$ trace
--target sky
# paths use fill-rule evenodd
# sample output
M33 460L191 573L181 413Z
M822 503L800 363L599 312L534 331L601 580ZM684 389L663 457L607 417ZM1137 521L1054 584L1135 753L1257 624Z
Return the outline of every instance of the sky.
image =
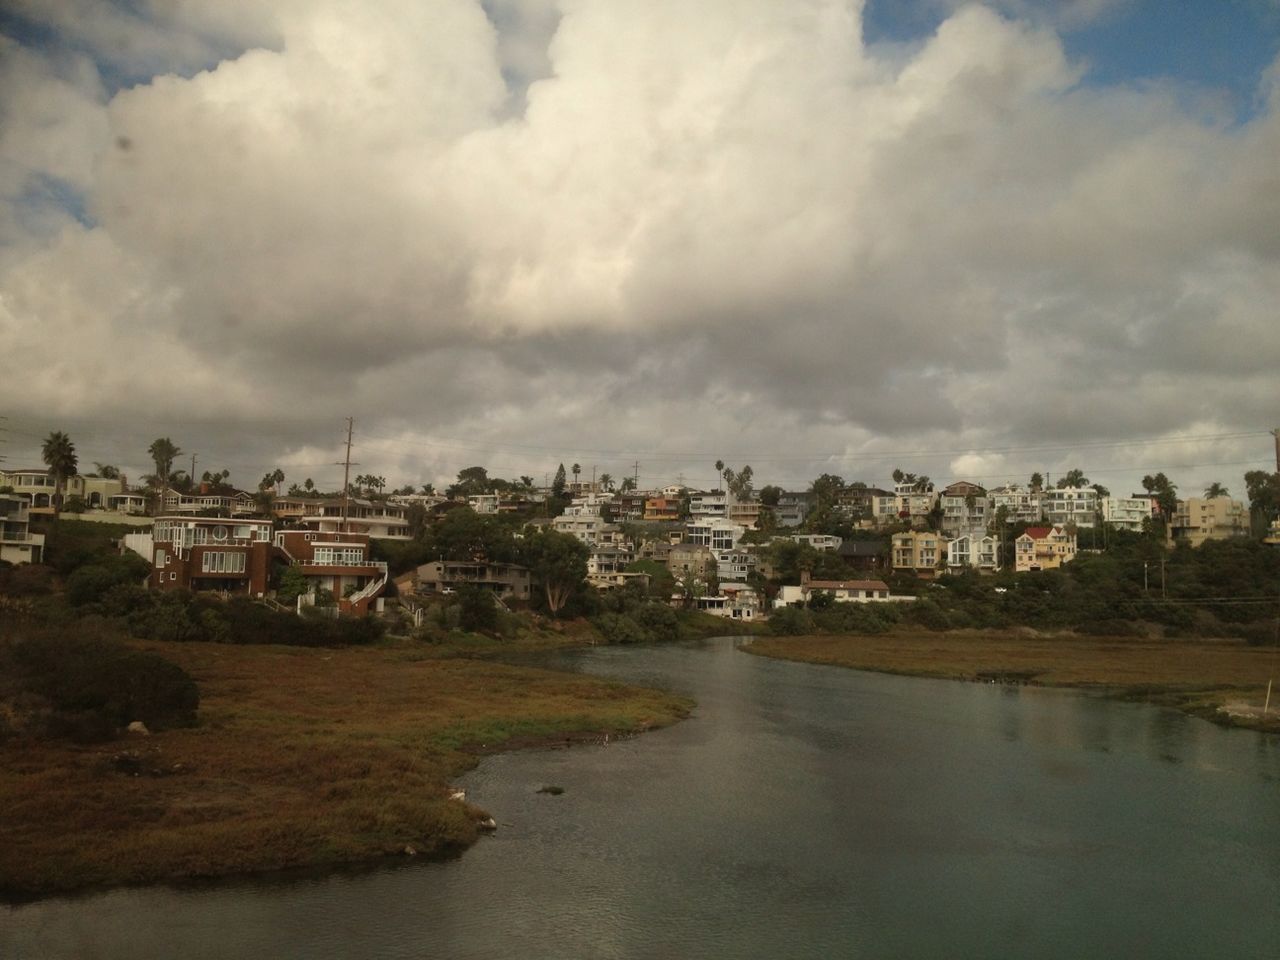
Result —
M353 468L399 484L445 483L467 465L541 481L562 463L641 482L714 486L716 460L753 467L756 482L801 489L822 472L884 485L893 469L993 484L1077 468L1119 493L1162 470L1187 494L1220 480L1241 497L1245 470L1275 468L1271 429L1280 426L1280 0L907 0L379 0L0 0L0 418L3 467L37 466L41 439L55 429L70 434L86 470L99 461L141 476L157 436L247 488L278 466L291 481L340 486L347 418L353 418Z

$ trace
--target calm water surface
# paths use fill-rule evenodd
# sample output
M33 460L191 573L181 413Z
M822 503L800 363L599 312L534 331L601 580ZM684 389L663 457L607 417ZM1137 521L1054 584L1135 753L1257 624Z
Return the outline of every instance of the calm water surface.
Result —
M319 879L246 883L194 890L150 888L0 909L0 958L404 957L480 958L1185 957L1273 958L1280 955L1280 739L1221 729L1176 713L1051 691L899 678L756 658L721 639L704 645L637 649L605 648L559 657L557 665L688 692L700 702L693 720L633 740L489 758L463 781L470 799L494 812L501 829L456 861ZM560 797L536 792L551 783L565 789Z

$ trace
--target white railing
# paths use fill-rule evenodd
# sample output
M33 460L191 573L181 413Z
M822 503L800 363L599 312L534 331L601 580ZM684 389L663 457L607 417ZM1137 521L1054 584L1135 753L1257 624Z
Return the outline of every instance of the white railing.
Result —
M375 596L379 593L386 584L388 579L388 572L385 564L382 564L383 570L381 577L373 581L364 588L347 598L353 605Z

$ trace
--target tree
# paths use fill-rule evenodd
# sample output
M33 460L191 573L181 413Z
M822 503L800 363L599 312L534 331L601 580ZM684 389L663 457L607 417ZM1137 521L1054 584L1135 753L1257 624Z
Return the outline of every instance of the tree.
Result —
M1176 487L1163 472L1152 475L1147 475L1143 477L1141 482L1144 490L1153 496L1161 513L1163 521L1168 524L1177 511L1177 498Z
M1274 473L1257 470L1246 472L1245 477L1246 489L1250 502L1251 511L1260 515L1267 520L1275 519L1280 513L1280 472Z
M566 472L564 464L560 463L553 480L552 487L552 496L558 498L563 497L566 485Z
M1044 476L1039 472L1033 472L1030 478L1029 483L1030 490L1033 492L1040 492L1043 490L1044 482Z
M774 485L765 485L759 492L759 498L762 505L769 507L777 507L783 492L781 487Z
M94 463L96 475L104 479L118 479L120 476L119 468L113 465L96 462Z
M614 486L614 482L610 473L602 473L599 478L600 487L607 492L611 492Z
M173 474L173 463L183 451L166 436L155 440L148 448L148 452L152 459L155 466L154 476L161 488L167 487L171 482Z
M632 477L624 477L621 482L620 489L622 493L633 492L636 488L636 480Z
M745 501L750 500L752 492L752 484L753 472L750 465L746 465L736 474L727 467L725 473L730 492L738 501Z
M552 530L542 530L525 536L520 547L521 562L529 567L535 580L542 584L549 612L554 616L562 609L575 591L581 587L586 578L588 552L586 546L575 537Z
M581 465L575 462L572 466L572 472L574 476L575 491L580 490L579 483L579 476L581 472Z
M1068 471L1065 475L1061 477L1056 485L1058 489L1062 489L1070 487L1079 488L1089 485L1089 481L1081 469L1075 468Z
M49 476L53 478L55 489L52 505L56 513L62 508L63 492L66 480L76 474L78 461L74 446L68 435L61 431L54 431L47 436L42 445L42 458L48 469Z
M304 480L303 489L310 495L315 489L315 482L309 477Z
M454 483L447 488L446 492L450 498L464 498L489 492L492 482L484 466L472 466L460 470Z
M1229 496L1229 490L1219 482L1215 481L1210 484L1204 491L1204 499L1215 499L1221 497L1225 497Z
M1110 489L1099 483L1093 483L1092 488L1097 492L1099 499L1104 499L1110 497Z
M721 489L720 484L725 468L725 464L723 460L717 459L714 464L717 477L717 492Z

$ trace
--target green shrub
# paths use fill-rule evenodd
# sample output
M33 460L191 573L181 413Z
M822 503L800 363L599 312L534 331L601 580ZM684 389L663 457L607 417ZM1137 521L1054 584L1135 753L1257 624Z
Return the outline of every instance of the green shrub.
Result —
M458 589L459 625L464 631L479 633L492 633L498 625L497 607L493 594L484 588L466 583Z
M813 633L815 625L812 615L807 611L799 608L786 607L773 611L769 619L769 627L772 633L778 635L791 635L795 636Z
M668 642L679 640L681 635L679 618L675 610L665 603L649 602L636 607L629 615L652 641Z
M607 642L613 644L632 644L645 642L650 638L645 630L641 627L630 617L624 614L610 613L603 613L594 619L593 623Z

